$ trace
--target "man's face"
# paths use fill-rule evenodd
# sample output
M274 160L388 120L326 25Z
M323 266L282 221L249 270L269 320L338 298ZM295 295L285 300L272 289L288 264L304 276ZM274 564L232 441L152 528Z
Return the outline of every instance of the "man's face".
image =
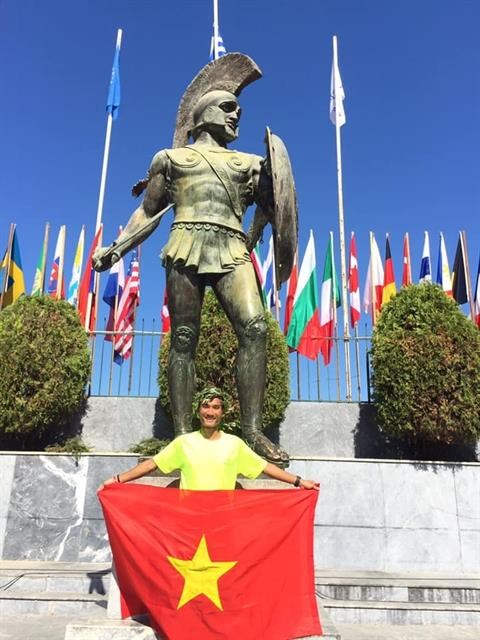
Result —
M201 113L202 128L219 136L226 142L230 142L234 140L238 137L238 124L241 114L241 109L235 96L223 91L218 91L211 94L212 100Z
M217 429L221 422L223 415L223 402L218 398L209 399L205 399L200 405L199 410L199 415L201 426L205 428Z

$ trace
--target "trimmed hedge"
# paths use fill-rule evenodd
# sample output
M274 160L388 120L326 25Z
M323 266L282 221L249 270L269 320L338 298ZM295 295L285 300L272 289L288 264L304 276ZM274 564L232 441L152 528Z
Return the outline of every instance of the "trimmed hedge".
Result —
M24 296L0 313L0 435L9 434L19 439L40 438L50 429L66 423L70 417L81 405L90 373L90 359L87 335L82 327L75 309L65 301L56 301L45 296L34 297Z
M406 437L412 443L440 443L449 445L475 442L480 435L480 331L459 309L456 303L435 285L423 284L403 288L382 310L372 338L373 391L379 425L384 432L395 437Z

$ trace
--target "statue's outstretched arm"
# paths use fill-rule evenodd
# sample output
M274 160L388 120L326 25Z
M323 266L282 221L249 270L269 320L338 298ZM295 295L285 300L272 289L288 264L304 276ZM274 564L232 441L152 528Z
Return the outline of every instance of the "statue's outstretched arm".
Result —
M165 183L165 158L160 151L153 159L146 183L146 190L144 199L141 205L134 211L127 224L117 239L108 247L100 247L94 252L92 262L95 270L103 271L112 267L122 256L145 240L157 227L162 216L172 205L167 202Z

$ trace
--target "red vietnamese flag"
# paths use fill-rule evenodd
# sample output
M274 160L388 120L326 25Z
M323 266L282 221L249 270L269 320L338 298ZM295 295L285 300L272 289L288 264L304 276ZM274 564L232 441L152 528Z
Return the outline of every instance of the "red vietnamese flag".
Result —
M147 613L155 630L168 640L239 640L279 640L321 634L314 589L313 548L313 523L317 492L292 490L188 491L137 484L114 484L104 488L99 494L104 512L122 599L122 613L124 617Z

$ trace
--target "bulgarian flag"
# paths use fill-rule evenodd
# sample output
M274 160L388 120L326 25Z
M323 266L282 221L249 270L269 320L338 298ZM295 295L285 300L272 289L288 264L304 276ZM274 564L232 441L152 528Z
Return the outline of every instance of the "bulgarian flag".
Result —
M188 491L137 484L112 483L98 493L104 513L121 596L122 618L148 614L150 623L162 638L175 640L244 639L274 640L321 635L314 585L313 540L314 515L318 492L293 490Z
M293 305L293 310L287 334L287 343L290 348L313 360L317 358L319 352L322 339L318 309L318 289L316 273L316 263L313 231L310 231L310 236L300 270Z
M331 350L333 343L334 332L336 323L336 308L340 306L340 295L337 278L335 271L333 253L333 234L331 231L324 268L321 293L321 317L320 321L321 341L321 351L323 356L324 364L327 365L330 363Z

